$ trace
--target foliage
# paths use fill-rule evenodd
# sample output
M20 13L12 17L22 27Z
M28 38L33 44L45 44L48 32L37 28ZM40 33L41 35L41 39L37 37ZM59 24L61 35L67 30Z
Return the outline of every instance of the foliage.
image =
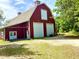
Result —
M5 20L4 25L5 26L12 20Z
M76 22L73 29L77 32L79 32L79 22Z
M67 32L72 30L76 22L79 22L79 7L78 9L79 5L79 0L57 0L55 5L56 7L55 11L57 15L58 14L57 18L56 16L56 21L58 28L59 31L62 32Z
M0 10L0 26L3 26L4 25L4 21L5 19L3 10Z

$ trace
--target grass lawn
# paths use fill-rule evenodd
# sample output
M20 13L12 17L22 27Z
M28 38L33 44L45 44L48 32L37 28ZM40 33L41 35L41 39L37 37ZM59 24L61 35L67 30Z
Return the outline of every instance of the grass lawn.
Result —
M0 39L0 45L7 45L9 42L2 39Z
M0 42L0 46L1 44L2 48L0 48L0 56L4 56L8 59L10 59L7 57L14 56L15 58L14 59L18 56L18 57L25 57L21 59L78 59L79 59L79 47L77 46L67 45L63 45L57 46L52 44L54 43L50 43L50 44L46 42L38 40L39 41L35 40L36 41L32 40L26 40L14 42L9 42L5 41L7 42L1 40ZM22 58L18 58L20 59Z
M73 30L72 31L64 33L63 32L64 36L79 36L79 32L77 32Z

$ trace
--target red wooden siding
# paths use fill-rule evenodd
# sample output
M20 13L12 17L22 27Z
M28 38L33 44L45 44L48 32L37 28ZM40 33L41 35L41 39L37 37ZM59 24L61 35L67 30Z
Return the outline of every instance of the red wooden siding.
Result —
M45 38L47 34L46 31L46 23L53 23L55 28L55 22L53 17L52 16L52 14L50 10L45 4L42 4L38 6L32 15L29 21L30 25L30 34L31 38L34 38L34 34L33 30L34 32L33 27L33 22L39 22L43 23L44 27L44 36ZM26 30L28 30L28 22L26 22L24 23L19 24L9 27L5 28L5 36L6 40L9 40L9 31L17 31L18 39L24 39L26 36ZM43 9L47 10L48 20L42 20L41 17L41 9ZM51 16L52 18L50 18ZM26 14L26 16L27 16L27 15ZM19 19L18 18L18 20L19 20ZM55 32L55 29L54 30Z
M44 25L44 35L46 38L46 33L47 35L46 30L46 23L51 23L55 24L54 18L49 18L52 17L52 14L50 10L45 4L42 4L38 6L32 16L30 22L31 25L29 26L31 27L30 30L31 28L30 33L32 38L34 38L33 26L33 22L42 22ZM48 20L42 20L41 17L41 9L43 9L47 10ZM55 29L54 30L55 32Z
M26 32L28 25L28 23L26 22L21 24L20 24L9 27L5 29L5 36L6 40L9 40L9 31L17 31L17 38L20 39L24 39L26 36Z

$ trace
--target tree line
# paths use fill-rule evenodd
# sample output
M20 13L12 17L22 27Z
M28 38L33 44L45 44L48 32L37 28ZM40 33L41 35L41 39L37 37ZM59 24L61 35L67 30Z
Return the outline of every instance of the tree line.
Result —
M78 32L79 32L79 0L56 0L55 6L56 8L54 10L57 15L55 19L56 19L57 31L60 32L68 32L74 30Z

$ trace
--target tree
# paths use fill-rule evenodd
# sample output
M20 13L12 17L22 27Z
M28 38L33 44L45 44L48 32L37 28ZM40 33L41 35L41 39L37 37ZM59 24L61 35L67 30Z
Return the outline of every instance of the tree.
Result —
M61 28L63 32L67 32L72 30L75 24L75 23L79 21L79 0L57 0L55 4L56 8L55 10L56 14L58 14L57 18L58 17L60 17L56 20L58 21L58 20L64 21L60 23L60 21L59 22L60 26L59 31L60 29ZM58 23L57 21L56 23Z
M4 25L5 17L4 18L4 13L1 9L0 12L0 27Z

